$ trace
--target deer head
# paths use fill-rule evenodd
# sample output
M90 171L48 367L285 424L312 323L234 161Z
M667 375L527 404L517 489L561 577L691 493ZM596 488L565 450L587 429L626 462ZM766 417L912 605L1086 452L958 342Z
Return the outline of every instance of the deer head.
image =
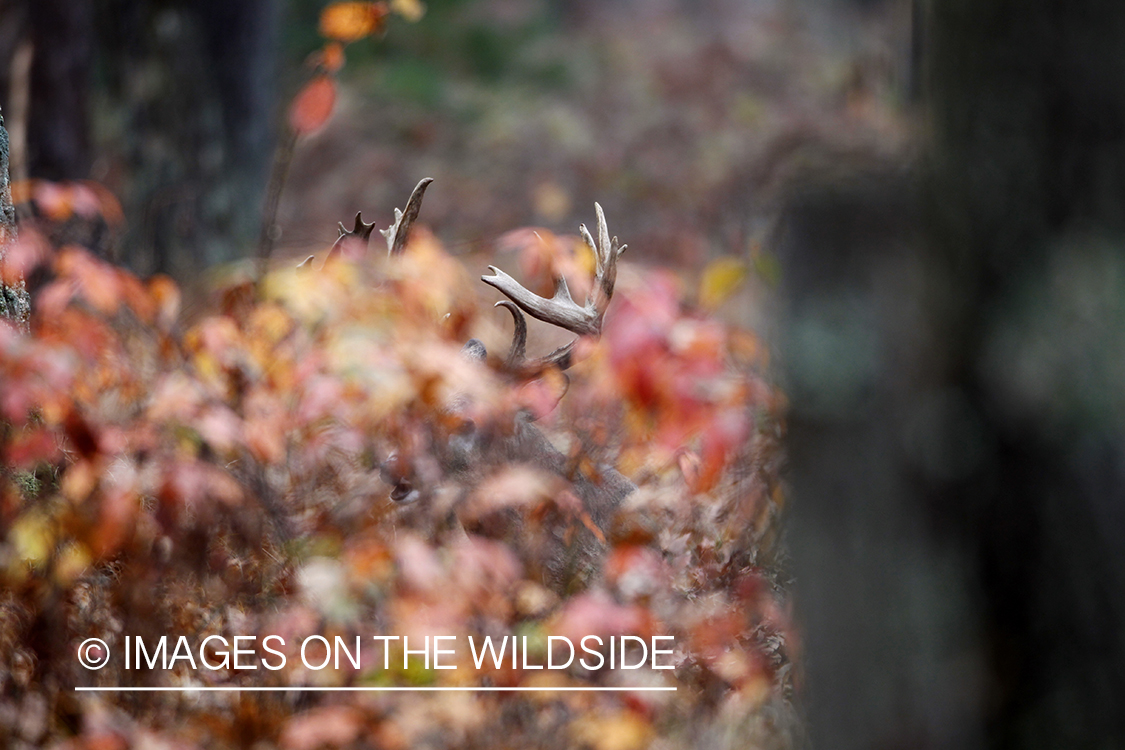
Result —
M636 487L610 466L597 466L593 471L580 469L573 456L563 455L534 424L530 414L519 413L512 427L497 434L483 434L471 420L464 420L455 432L435 439L425 451L428 471L421 470L416 460L400 452L391 453L381 465L382 478L391 486L390 500L406 506L424 496L425 477L435 475L435 465L442 475L472 481L488 468L519 463L565 480L581 507L569 509L581 516L585 530L570 551L561 548L558 555L549 556L561 567L550 575L558 582L570 580L597 559L605 541L602 533L615 509ZM574 301L564 277L556 276L553 297L546 298L531 292L502 270L491 265L481 280L508 297L495 303L511 313L515 327L509 351L500 368L516 383L541 376L549 369L566 370L575 362L576 344L582 337L600 337L616 280L618 259L626 247L610 236L602 207L596 203L597 239L582 225L579 231L595 258L595 278L583 305ZM395 223L380 232L386 241L388 256L402 254L431 178L419 181L402 211L395 209ZM575 334L574 340L540 358L526 358L527 325L525 314ZM349 246L366 248L374 228L357 213L351 230L339 224L339 236L326 261L348 252ZM485 345L472 338L462 347L462 356L483 363L487 357ZM311 267L311 255L300 267Z

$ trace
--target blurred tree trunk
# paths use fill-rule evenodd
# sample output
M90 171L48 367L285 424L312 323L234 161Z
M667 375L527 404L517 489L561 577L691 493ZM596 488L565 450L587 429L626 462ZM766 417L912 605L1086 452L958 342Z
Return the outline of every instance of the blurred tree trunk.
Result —
M140 273L169 272L183 279L212 264L246 256L253 248L271 148L277 2L271 0L0 0L0 97L9 100L11 61L16 46L30 39L33 51L28 118L27 168L30 176L54 180L93 178L107 185L121 199L126 217L126 232L111 255Z
M1125 475L1125 102L1125 5L1108 0L1007 2L949 1L933 4L929 81L936 145L929 196L929 227L942 276L954 282L959 304L951 305L949 380L963 390L988 431L992 459L964 482L945 485L955 529L971 542L987 628L993 703L987 727L990 744L999 747L1125 747Z
M123 261L140 272L168 272L181 277L209 266L251 254L259 225L262 196L271 152L271 123L274 89L275 3L271 0L202 0L195 2L138 2L134 0L106 0L98 17L107 77L106 116L118 117L111 139L113 157L122 165L129 181L122 191L130 224L123 248Z
M790 205L783 240L788 307L782 351L788 360L794 566L805 633L810 740L821 748L1125 748L1125 447L1125 56L1125 5L1109 1L945 0L928 4L921 106L930 114L931 151L923 164L801 190Z

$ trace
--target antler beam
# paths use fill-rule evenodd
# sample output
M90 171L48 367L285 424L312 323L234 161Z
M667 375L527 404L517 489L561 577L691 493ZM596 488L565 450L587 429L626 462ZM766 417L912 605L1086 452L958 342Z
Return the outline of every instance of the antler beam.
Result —
M511 302L503 301L499 303L509 309L516 321L516 331L508 363L510 369L540 369L547 366L557 366L564 369L569 365L573 342L534 362L523 362L523 346L526 335L526 325L523 320L521 310L535 318L582 336L600 336L606 310L611 300L615 284L618 258L628 246L620 245L616 237L610 238L603 209L595 202L598 236L596 243L584 224L580 226L581 235L594 254L596 262L594 283L584 305L578 305L572 298L565 279L561 276L556 277L554 295L549 300L528 290L503 271L493 266L489 266L492 275L481 276L482 280L508 297Z

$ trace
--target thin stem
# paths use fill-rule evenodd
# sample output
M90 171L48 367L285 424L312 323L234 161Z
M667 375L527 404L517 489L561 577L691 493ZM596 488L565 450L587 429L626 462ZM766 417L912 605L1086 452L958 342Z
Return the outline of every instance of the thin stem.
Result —
M258 250L258 273L259 277L263 274L271 254L277 234L276 218L281 195L284 189L298 136L294 130L288 127L285 139L279 144L271 171L263 213Z

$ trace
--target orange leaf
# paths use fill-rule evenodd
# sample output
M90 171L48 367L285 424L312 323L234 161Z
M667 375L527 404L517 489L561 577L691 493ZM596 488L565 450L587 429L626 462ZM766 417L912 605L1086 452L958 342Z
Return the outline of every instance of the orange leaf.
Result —
M13 180L10 185L12 204L17 205L29 202L32 198L34 191L34 181L28 180Z
M100 214L110 225L120 225L125 221L122 207L114 194L102 184L91 180L87 180L80 183L92 192L95 197Z
M307 135L322 128L332 113L336 97L336 89L334 81L329 76L318 76L309 81L295 98L290 108L289 117L290 125L298 135Z
M326 70L333 73L338 71L343 66L345 59L343 48L341 44L337 42L331 42L326 44L322 52L322 62Z
M345 42L352 42L379 31L383 28L388 10L386 4L381 2L339 2L328 6L321 12L319 28L322 36Z
M157 275L149 279L148 284L149 293L157 307L158 321L163 328L170 328L178 316L182 297L180 292L174 281L169 276Z

